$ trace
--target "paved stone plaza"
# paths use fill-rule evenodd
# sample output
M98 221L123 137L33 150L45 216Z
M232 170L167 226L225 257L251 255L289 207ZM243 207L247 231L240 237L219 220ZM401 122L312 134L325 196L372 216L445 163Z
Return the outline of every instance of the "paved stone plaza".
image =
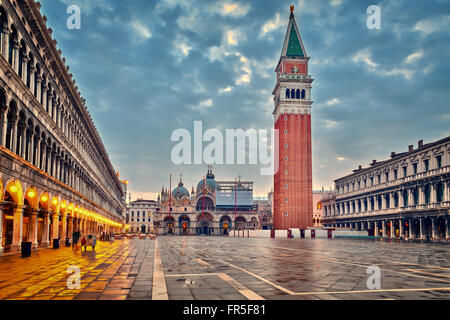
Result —
M252 239L213 237L160 237L156 240L117 240L113 243L100 242L95 251L82 252L68 248L40 250L28 258L17 256L0 257L0 299L5 300L69 300L73 299L92 300L125 300L146 299L195 300L320 299L450 299L450 263L448 245L379 241L324 239ZM367 267L377 265L381 270L381 290L368 290L367 285ZM67 286L68 266L79 266L81 270L81 290L69 290Z

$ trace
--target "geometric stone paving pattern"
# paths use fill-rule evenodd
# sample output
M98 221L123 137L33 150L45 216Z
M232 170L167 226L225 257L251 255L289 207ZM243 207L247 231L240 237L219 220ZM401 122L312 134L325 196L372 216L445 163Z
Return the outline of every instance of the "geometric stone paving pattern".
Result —
M143 300L160 299L181 300L266 300L376 299L450 299L450 251L446 245L380 240L375 241L332 239L252 239L217 237L160 237L156 240L117 240L113 242L99 242L95 252L62 247L58 250L44 249L34 253L28 258L13 256L0 257L0 300ZM381 290L372 291L367 288L367 267L377 265L381 270ZM81 290L68 290L66 282L68 277L67 268L74 265L81 268Z

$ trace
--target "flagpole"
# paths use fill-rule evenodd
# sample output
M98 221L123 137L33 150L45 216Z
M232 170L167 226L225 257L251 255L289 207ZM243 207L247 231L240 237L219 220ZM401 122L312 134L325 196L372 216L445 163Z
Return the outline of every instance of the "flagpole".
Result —
M235 177L235 222L236 224L237 214L237 180Z
M171 196L172 192L171 185L172 175L170 175L170 181L169 196L169 219L171 216L172 207L171 204Z
M204 219L205 211L204 205L205 193L206 183L206 179L204 176L203 189L203 195L202 199L203 205L203 214L202 218Z

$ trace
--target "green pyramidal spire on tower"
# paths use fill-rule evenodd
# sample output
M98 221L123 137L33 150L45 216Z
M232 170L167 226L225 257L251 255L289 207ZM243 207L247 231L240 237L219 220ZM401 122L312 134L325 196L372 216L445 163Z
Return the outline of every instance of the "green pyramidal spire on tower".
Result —
M304 57L304 55L299 39L297 35L296 29L292 25L291 29L289 41L287 51L287 56L297 56Z

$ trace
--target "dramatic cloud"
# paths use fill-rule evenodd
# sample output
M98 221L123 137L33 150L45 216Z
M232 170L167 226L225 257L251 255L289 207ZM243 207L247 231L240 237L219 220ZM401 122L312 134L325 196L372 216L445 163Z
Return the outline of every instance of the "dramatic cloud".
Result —
M41 10L48 18L48 23L84 97L113 164L123 179L129 179L132 198L156 195L163 185L169 187L169 174L176 176L182 172L188 189L202 178L206 170L205 166L174 166L171 161L171 135L174 129L184 128L193 133L194 121L203 121L204 131L211 128L228 129L271 128L273 124L273 90L276 78L275 72L289 19L289 5L295 4L295 16L307 52L310 57L309 71L313 78L313 181L315 189L330 188L334 179L350 173L360 165L367 166L374 159L385 160L392 151L401 152L419 140L432 141L450 135L450 118L448 108L450 97L450 18L447 1L431 0L404 1L379 1L382 17L382 30L369 30L366 25L368 1L328 0L281 0L277 1L199 0L41 0ZM221 180L237 177L255 181L255 195L265 196L272 187L272 178L259 175L259 166L236 166L213 166L216 177ZM67 7L73 4L80 5L82 15L81 30L66 29Z

